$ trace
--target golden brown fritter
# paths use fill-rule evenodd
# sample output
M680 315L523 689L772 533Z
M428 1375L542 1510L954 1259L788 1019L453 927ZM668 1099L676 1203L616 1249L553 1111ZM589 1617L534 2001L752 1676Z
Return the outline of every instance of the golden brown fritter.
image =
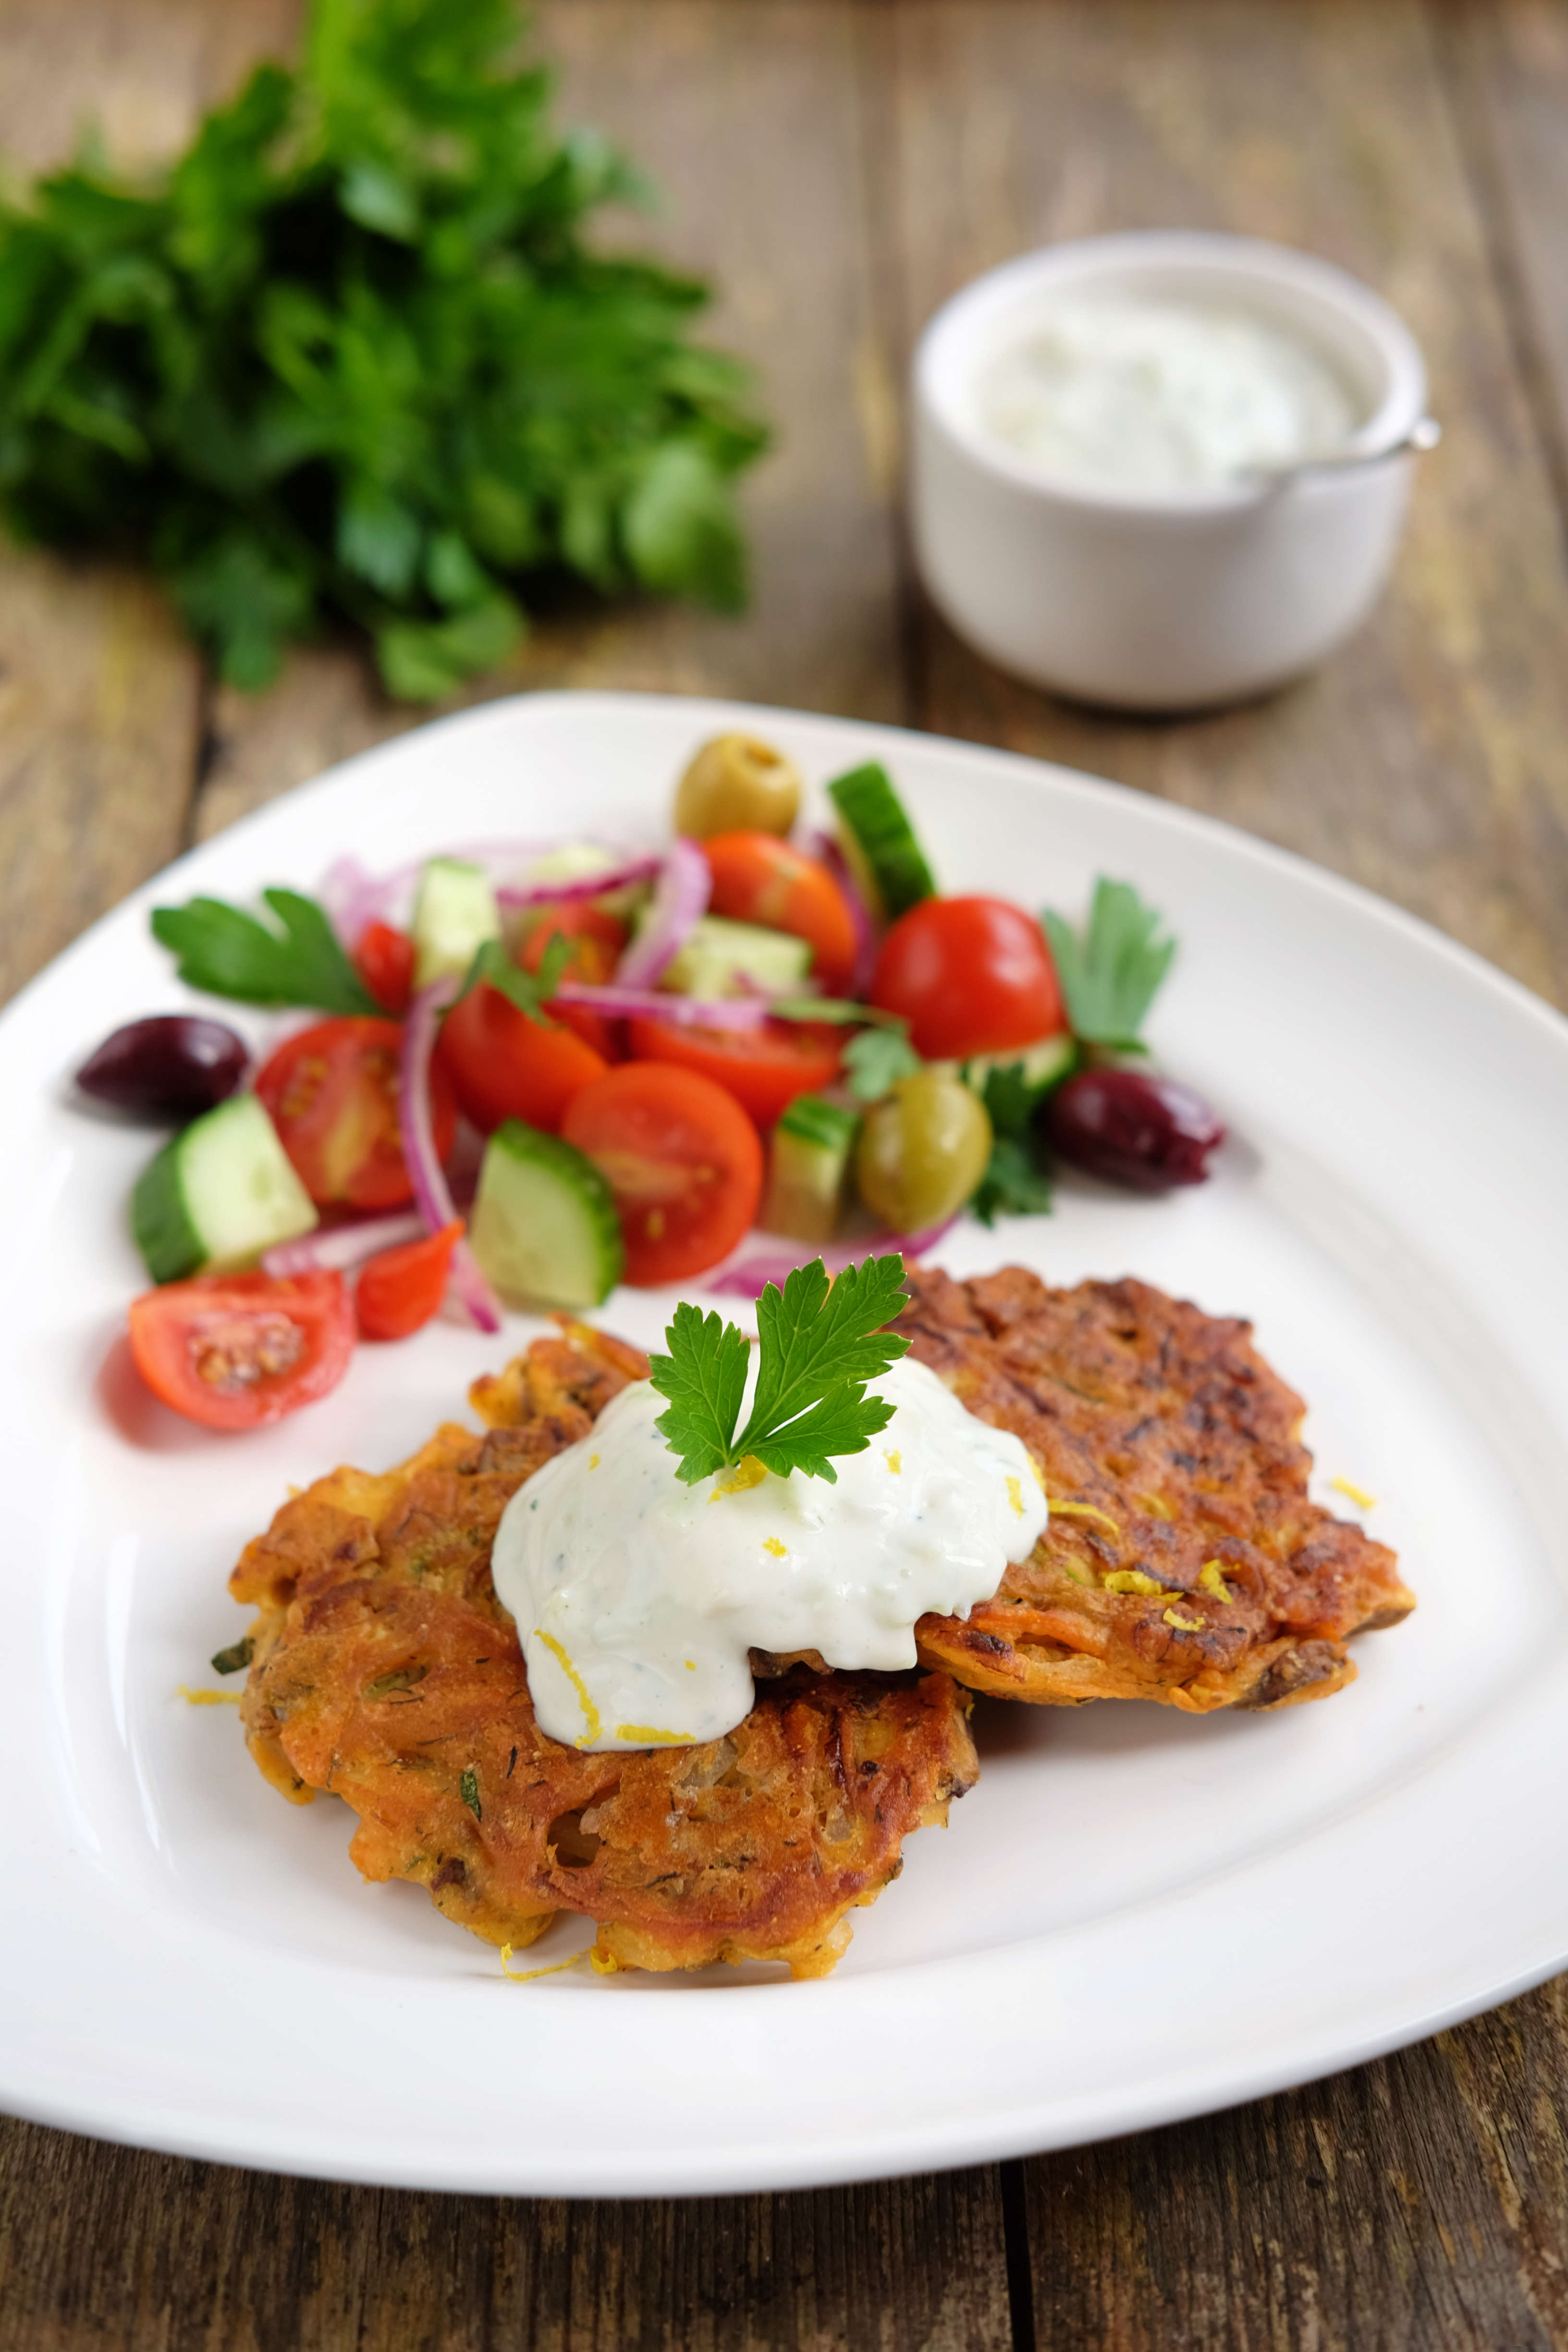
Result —
M925 1617L916 1629L921 1659L986 1692L1048 1704L1143 1696L1198 1713L1230 1706L1268 1708L1326 1696L1355 1677L1343 1644L1351 1633L1394 1624L1415 1605L1389 1550L1307 1499L1310 1455L1296 1438L1305 1407L1250 1346L1247 1322L1215 1318L1131 1279L1054 1291L1019 1267L962 1284L933 1269L910 1269L910 1303L895 1326L978 1417L1018 1434L1038 1463L1052 1506L1050 1527L1028 1560L1008 1570L995 1598L962 1619Z
M572 1326L473 1391L488 1435L447 1424L411 1461L381 1476L340 1468L288 1503L236 1568L230 1591L260 1609L244 1714L250 1748L267 1778L297 1802L330 1790L361 1816L350 1853L365 1877L422 1882L445 1915L496 1944L527 1945L563 1907L597 1921L596 1965L664 1969L751 1958L784 1960L797 1977L826 1974L849 1942L848 1908L869 1902L898 1872L903 1836L936 1822L977 1777L964 1694L942 1673L897 1677L791 1672L771 1684L745 1721L718 1742L636 1754L588 1754L550 1739L535 1723L515 1628L491 1587L489 1551L503 1507L534 1468L582 1435L617 1389L646 1372L646 1359L606 1336Z

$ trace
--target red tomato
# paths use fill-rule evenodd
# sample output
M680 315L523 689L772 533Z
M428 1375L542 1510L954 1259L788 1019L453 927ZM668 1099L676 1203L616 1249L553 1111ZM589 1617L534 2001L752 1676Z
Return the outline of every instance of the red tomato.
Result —
M573 949L563 975L590 985L603 985L611 980L628 937L626 926L591 901L566 901L540 908L521 958L524 969L537 972L553 936L565 936ZM552 1003L550 1012L607 1062L618 1057L611 1024L593 1008Z
M514 1116L535 1127L554 1132L574 1095L606 1071L606 1059L568 1027L536 1023L488 983L479 985L462 998L443 1021L435 1064L448 1076L464 1115L486 1134Z
M420 1239L384 1250L370 1259L361 1271L355 1294L355 1311L361 1338L370 1340L391 1340L407 1337L432 1319L443 1301L453 1250L465 1228L459 1219Z
M389 1014L401 1015L407 1011L414 993L416 950L410 935L378 919L366 926L353 951L353 961L366 988Z
M858 945L855 923L844 893L829 869L772 834L752 831L737 831L712 836L700 844L714 877L710 908L714 914L788 932L811 943L814 972L826 992L845 993L853 975Z
M629 1024L631 1049L635 1058L669 1064L697 1072L723 1087L761 1127L773 1124L796 1096L829 1086L838 1075L843 1033L826 1024L770 1021L762 1028L748 1031L708 1029L641 1015Z
M915 1051L930 1059L953 1059L1027 1045L1067 1027L1056 971L1041 928L1025 910L1003 899L974 896L924 900L894 922L880 945L869 993L873 1005L908 1019Z
M353 1350L353 1310L341 1273L318 1272L281 1280L258 1273L198 1277L161 1286L133 1300L129 1310L131 1344L136 1365L150 1388L174 1411L216 1430L236 1431L264 1425L328 1393L342 1377Z
M286 1040L265 1064L256 1081L256 1091L273 1120L286 1151L314 1202L368 1210L392 1209L413 1197L402 1149L398 1118L401 1024L371 1017L349 1016L321 1022ZM437 1150L445 1159L455 1138L456 1110L450 1084L438 1068L432 1068L432 1120Z
M633 1284L656 1285L689 1278L712 1265L736 1244L754 1220L762 1191L764 1160L757 1130L730 1093L704 1076L655 1062L630 1063L611 1069L575 1097L563 1122L562 1135L594 1160L615 1194L626 1247L626 1279Z

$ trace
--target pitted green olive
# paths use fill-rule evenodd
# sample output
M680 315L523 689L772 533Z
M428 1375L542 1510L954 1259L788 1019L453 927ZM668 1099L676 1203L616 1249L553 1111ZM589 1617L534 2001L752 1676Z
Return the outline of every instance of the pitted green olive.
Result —
M955 1076L927 1067L903 1079L866 1117L857 1149L856 1177L863 1201L891 1232L910 1233L942 1222L955 1213L974 1191L988 1165L994 1134L989 1115L975 1095Z
M719 736L700 747L678 785L674 812L675 832L688 839L702 840L729 832L757 831L785 836L791 831L799 811L802 785L798 771L784 754L759 739L738 732Z

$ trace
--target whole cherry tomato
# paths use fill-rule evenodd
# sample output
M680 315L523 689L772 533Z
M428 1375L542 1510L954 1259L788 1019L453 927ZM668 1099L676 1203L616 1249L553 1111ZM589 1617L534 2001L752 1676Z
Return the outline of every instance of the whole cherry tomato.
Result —
M926 899L894 922L880 945L869 993L873 1005L907 1019L914 1049L926 1059L953 1059L1026 1046L1068 1026L1056 970L1040 927L1023 908L997 898L971 896Z

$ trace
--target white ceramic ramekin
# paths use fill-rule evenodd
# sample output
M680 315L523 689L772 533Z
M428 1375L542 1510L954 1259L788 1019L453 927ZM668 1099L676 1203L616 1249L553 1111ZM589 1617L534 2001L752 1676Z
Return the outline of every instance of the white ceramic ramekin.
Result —
M1042 473L993 437L979 421L976 388L994 355L1028 331L1057 299L1101 289L1176 295L1246 310L1307 339L1334 361L1357 397L1362 421L1344 454L1399 444L1424 417L1427 384L1421 353L1403 322L1376 295L1331 265L1286 248L1227 235L1159 231L1069 242L1026 256L975 280L939 310L921 339L913 364L912 516L917 559L931 596L957 631L1004 669L1076 698L1135 709L1173 710L1221 703L1279 684L1317 663L1360 624L1384 583L1405 517L1413 460L1409 456L1293 477L1281 486L1241 481L1153 496Z

